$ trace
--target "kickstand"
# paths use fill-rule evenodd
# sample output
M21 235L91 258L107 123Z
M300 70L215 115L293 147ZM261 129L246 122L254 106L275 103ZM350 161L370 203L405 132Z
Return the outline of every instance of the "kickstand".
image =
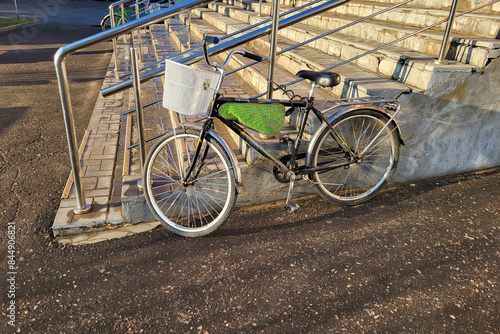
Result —
M288 192L287 199L285 207L285 209L288 213L292 213L299 209L299 205L294 201L291 200L294 183L295 177L296 179L295 173L291 172L290 175L289 191Z

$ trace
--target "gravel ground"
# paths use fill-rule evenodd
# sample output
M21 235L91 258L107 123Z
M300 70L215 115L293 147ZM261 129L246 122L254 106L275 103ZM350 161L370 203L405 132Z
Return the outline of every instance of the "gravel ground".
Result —
M63 247L51 239L50 229L69 170L66 141L52 59L58 47L95 32L95 28L57 24L40 26L37 37L24 44L12 45L0 35L0 94L2 102L0 109L0 220L4 229L0 237L3 271L1 277L2 332L11 333L399 333L498 333L500 326L498 277L499 273L500 169L393 185L364 205L341 207L329 204L315 196L300 199L301 211L291 215L284 212L282 203L235 211L227 222L213 234L200 239L187 239L175 236L162 227L146 233L91 245ZM78 135L83 135L110 56L108 44L72 55L68 62ZM14 296L10 297L8 237L8 222L16 223L16 267ZM11 301L15 305L15 321L9 326Z

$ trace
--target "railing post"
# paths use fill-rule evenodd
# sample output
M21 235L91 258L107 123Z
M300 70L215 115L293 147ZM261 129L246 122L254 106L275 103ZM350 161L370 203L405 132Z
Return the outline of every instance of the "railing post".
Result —
M444 34L440 52L438 59L435 63L442 64L447 64L447 61L444 60L448 46L449 42L449 38L453 23L457 7L458 1L459 0L453 0L449 15L447 26Z
M188 45L190 49L191 47L192 40L191 37L191 23L192 17L192 13L191 9L188 13Z
M67 137L70 159L73 176L76 205L73 210L75 214L83 214L91 211L91 205L86 203L86 201L81 173L80 159L78 154L76 134L70 96L69 87L66 68L64 60L60 55L60 49L56 54L55 60L56 73L63 111L64 120Z
M258 16L261 16L262 12L262 0L260 0L259 3L259 9Z
M137 29L138 37L139 54L139 58L142 62L142 44L141 33L141 29ZM134 19L139 19L140 15L139 6L139 0L136 0L135 7L136 14L136 18Z
M144 166L146 157L145 144L144 130L143 111L141 91L140 82L140 74L139 70L137 54L134 47L130 48L132 66L133 80L134 93L136 109L137 117L137 122L139 142L140 155L141 167L141 173Z
M277 35L279 24L279 0L274 0L273 5L272 20L271 43L270 58L270 62L268 74L268 78L267 97L268 99L272 99L273 91L273 82L274 70L276 59L276 53Z
M113 47L115 63L115 71L118 71L119 69L119 63L117 49L117 38L113 38ZM116 27L115 26L114 7L113 3L112 5L109 6L110 13L111 27L112 28ZM122 13L122 21L123 19L124 11L123 4L121 5Z

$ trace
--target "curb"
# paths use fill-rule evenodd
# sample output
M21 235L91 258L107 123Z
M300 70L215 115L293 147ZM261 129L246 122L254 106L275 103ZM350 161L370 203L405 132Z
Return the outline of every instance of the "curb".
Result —
M26 28L32 26L41 24L41 21L39 20L35 20L33 21L27 22L14 25L1 28L0 29L0 35L5 34L18 30Z

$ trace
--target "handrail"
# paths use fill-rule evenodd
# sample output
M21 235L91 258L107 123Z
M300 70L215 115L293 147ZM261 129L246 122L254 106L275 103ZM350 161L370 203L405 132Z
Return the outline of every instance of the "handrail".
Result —
M470 13L491 5L500 1L500 0L494 0L483 4L464 12L458 13L445 19L443 19L423 28L395 40L387 43L363 53L334 65L331 66L324 69L326 71L341 66L365 56L371 54L388 46L395 44L432 28L446 22L451 18L459 17ZM289 86L305 80L301 78L290 82L283 86ZM263 96L267 94L267 91L251 97L256 98ZM277 87L273 89L276 90L275 91L281 88ZM309 42L311 41L307 41L303 43ZM233 72L228 72L229 74ZM341 29L341 27L337 29Z
M343 26L332 30L295 45L282 50L276 53L276 55L280 55L287 52L307 44L324 37L332 34L369 19L402 6L415 0L407 0L403 2L386 8L382 10L362 18L354 21ZM260 62L254 61L232 70L225 73L225 77L229 75L259 63ZM151 64L150 64L142 69L147 68L165 62L162 60ZM146 104L145 107L149 106L162 101L159 99ZM269 89L266 93L262 93L258 95L254 96L254 98L261 97L267 93L269 96ZM137 109L133 108L123 113L124 114L130 113L135 111ZM186 52L184 52L170 57L166 59L174 58ZM120 78L132 74L131 72L121 75ZM268 59L270 56L262 57L261 62ZM221 40L228 37L230 35L227 35L220 38ZM202 46L200 45L187 51L190 51ZM301 80L292 83L296 83L301 81L304 79L299 79ZM269 80L269 84L271 84L273 80ZM239 31L246 29L245 27ZM292 12L290 11L285 13ZM310 5L310 3L306 5ZM269 19L265 21L269 21Z
M248 26L236 31L221 37L218 39L221 41L234 36L262 25L271 21L273 19L269 18L264 20ZM282 13L278 16L281 17L286 16L291 14L302 9L313 5L324 0L315 0L306 4L292 9ZM199 45L184 51L176 54L165 59L171 59L176 58L188 53L192 52L197 49L201 49L201 44ZM140 69L141 71L147 68L152 67L161 63L165 61L163 60L146 65ZM119 76L122 78L132 74L132 72L128 72ZM177 30L184 29L186 26L182 27Z
M351 0L328 0L310 9L280 21L278 29L282 29L308 18L350 1ZM253 39L269 34L272 28L272 24L266 26L226 42L214 46L208 50L208 54L212 56L225 51L246 43ZM101 90L101 94L105 97L129 88L133 85L132 78ZM164 74L165 66L160 67L150 71L141 75L141 83L146 82ZM178 62L188 65L195 63L203 58L203 52L199 52L182 59L178 60Z
M174 16L181 12L201 6L214 0L188 0L160 11L108 30L99 33L61 47L55 54L54 61L65 126L66 130L72 170L74 177L76 204L74 210L75 214L81 214L91 211L91 206L86 201L84 191L77 145L76 134L67 74L65 63L66 57L70 54L84 48L119 36L161 21Z
M345 25L329 31L307 40L282 50L276 53L276 55L280 55L287 52L327 36L367 20L396 8L400 7L415 0L406 0L406 1L386 8L382 10L359 19ZM232 70L225 73L226 76L252 66L259 62L254 61L240 67ZM265 56L267 57L262 57L261 61L265 60L269 58L269 56Z

